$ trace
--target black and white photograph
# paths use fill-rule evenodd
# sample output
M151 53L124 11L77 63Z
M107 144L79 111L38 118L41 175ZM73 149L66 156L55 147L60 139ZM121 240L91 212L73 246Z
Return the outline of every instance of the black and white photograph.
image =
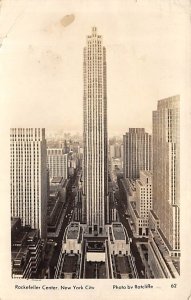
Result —
M2 240L2 274L4 290L10 281L11 291L3 290L1 300L27 299L38 293L43 300L58 297L65 299L112 299L162 299L189 299L190 288L189 279L191 261L188 254L190 246L189 166L190 125L191 33L191 2L186 0L118 0L79 0L75 1L61 0L1 0L0 5L0 63L1 101L2 159L3 163L1 175L2 193L2 223L0 236Z

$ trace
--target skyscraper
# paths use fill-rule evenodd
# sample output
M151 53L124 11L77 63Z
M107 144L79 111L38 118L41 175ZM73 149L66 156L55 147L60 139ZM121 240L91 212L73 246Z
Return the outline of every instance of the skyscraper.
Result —
M123 137L123 167L124 177L127 178L137 179L140 175L140 170L151 170L152 166L151 143L151 137L152 136L147 133L146 133L144 128L129 128L129 132L126 133Z
M10 174L11 196L11 216L21 218L22 226L29 225L34 229L39 229L41 238L46 238L46 224L47 202L47 179L46 156L46 150L45 129L35 128L12 128L10 132L10 150L11 154L10 163Z
M159 219L160 223L160 228L162 236L164 236L169 252L174 252L177 257L179 254L180 248L179 233L180 229L179 203L180 176L179 145L179 96L175 96L158 101L157 111L153 111L153 210Z
M140 232L136 232L140 235L144 235L148 236L148 228L149 212L152 208L152 176L151 172L147 171L140 171L140 179L137 179L135 184L136 188L136 209L138 213L140 219L139 221L139 225L142 225L136 230Z
M83 113L83 141L84 145L83 168L83 192L86 203L87 217L87 224L89 228L89 232L96 232L101 233L105 224L105 211L106 199L108 196L108 178L107 137L107 104L106 71L106 50L102 43L102 39L101 35L98 35L96 27L92 27L92 34L87 36L87 42L84 48L83 75L84 79Z
M48 163L50 181L51 181L53 177L62 177L65 179L67 179L68 175L68 154L65 154L64 149L60 148L48 148L47 151L47 165Z

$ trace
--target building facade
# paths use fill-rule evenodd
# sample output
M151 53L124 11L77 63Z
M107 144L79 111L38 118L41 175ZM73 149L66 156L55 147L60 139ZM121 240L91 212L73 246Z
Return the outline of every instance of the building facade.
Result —
M46 218L48 190L47 183L46 151L45 129L35 128L12 128L10 131L10 171L11 205L11 216L21 218L22 226L30 225L32 229L39 229L41 238L46 239Z
M97 232L102 233L105 223L105 207L106 199L108 196L108 180L107 135L107 103L106 80L106 50L102 43L102 38L99 34L98 36L96 27L92 27L92 34L87 36L87 42L84 51L83 73L84 81L83 112L83 145L84 149L83 162L83 192L87 207L87 224L89 229L89 233Z
M175 96L158 101L157 110L153 112L153 210L159 219L161 234L166 241L167 246L172 255L179 256L180 254L180 207L180 164L179 153L180 149L179 140L179 96Z
M151 170L152 168L151 136L149 133L146 133L144 128L129 128L129 132L126 133L123 137L123 169L124 177L127 178L131 178L135 179L139 178L140 174L140 170Z
M140 171L140 179L136 179L136 209L138 213L140 219L139 221L140 225L137 231L138 235L142 236L143 235L148 236L149 220L149 213L152 208L152 176L151 172L147 171Z
M52 149L47 149L47 162L49 170L49 177L50 181L51 181L53 177L63 177L63 179L67 179L68 175L68 154L65 154L65 150L61 148L56 148Z

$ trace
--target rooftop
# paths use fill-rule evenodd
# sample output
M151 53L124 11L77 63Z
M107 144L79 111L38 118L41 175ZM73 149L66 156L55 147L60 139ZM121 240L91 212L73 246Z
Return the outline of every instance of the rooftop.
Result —
M95 271L96 263L94 262L88 261L90 262L86 262L85 269L85 278L94 278L95 280Z
M23 231L21 231L19 232L14 235L12 235L12 243L18 245L22 245L22 243L26 240L27 234L27 232Z
M90 251L97 252L101 252L105 251L105 243L102 241L98 242L100 241L94 242L96 241L91 241L87 242L87 251L92 252Z
M49 229L51 227L57 227L58 223L60 220L63 208L63 203L61 202L57 202L56 204L51 207L48 206L48 213L47 211L48 218L52 213L52 217L49 219L48 220L48 225Z
M115 255L114 258L117 273L124 274L128 274L132 272L131 269L128 259L128 257L126 256Z
M21 246L35 240L36 237L38 237L38 231L36 229L32 229L29 227L21 227L19 231L15 232L11 235L12 241L12 247L17 246Z
M104 242L107 238L107 236L103 235L105 236L95 236L87 235L86 233L85 237L86 241L89 241L87 242L92 241L98 242L96 241L100 242L103 241Z
M76 239L78 238L79 230L80 232L80 227L78 222L71 222L68 227L67 235L67 239Z
M175 277L175 275L178 271L179 273L179 267L178 269L179 263L177 262L176 264L170 256L168 252L167 248L164 242L161 238L159 234L155 232L152 232L154 239L155 242L158 248L159 249L162 256L165 261L172 276L173 277ZM162 233L160 230L160 234Z
M115 240L125 240L125 237L124 230L121 223L112 223L113 233L113 234L115 238Z
M101 278L106 278L106 271L105 262L96 262L88 261L87 263L86 261L85 272L85 278L92 278L96 279Z
M16 261L17 259L17 261L21 260L26 257L29 251L28 247L26 246L22 246L24 247L13 247L11 252L12 260Z
M53 177L53 180L52 178L51 183L55 183L60 184L62 182L63 178L64 177Z
M158 231L163 240L170 251L172 250L172 248L169 242L165 236L160 228L158 228Z
M63 269L61 270L65 273L72 273L76 272L77 268L78 257L80 257L76 254L66 254L64 258Z
M37 231L35 229L31 229L28 233L27 238L28 241L34 240L34 239L37 235Z

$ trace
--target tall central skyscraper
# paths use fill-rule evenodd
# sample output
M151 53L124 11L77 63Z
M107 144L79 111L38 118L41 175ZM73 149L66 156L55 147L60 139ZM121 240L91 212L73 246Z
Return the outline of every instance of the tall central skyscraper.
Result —
M108 181L108 177L107 138L107 99L106 76L106 50L102 43L102 38L99 34L98 36L96 27L92 27L92 34L87 36L87 43L84 49L84 60L83 64L84 84L83 109L84 126L83 127L84 150L83 167L83 178L84 180L83 191L86 203L87 219L87 224L89 228L89 232L96 232L101 233L105 224L105 206L107 201L108 187L107 189Z

